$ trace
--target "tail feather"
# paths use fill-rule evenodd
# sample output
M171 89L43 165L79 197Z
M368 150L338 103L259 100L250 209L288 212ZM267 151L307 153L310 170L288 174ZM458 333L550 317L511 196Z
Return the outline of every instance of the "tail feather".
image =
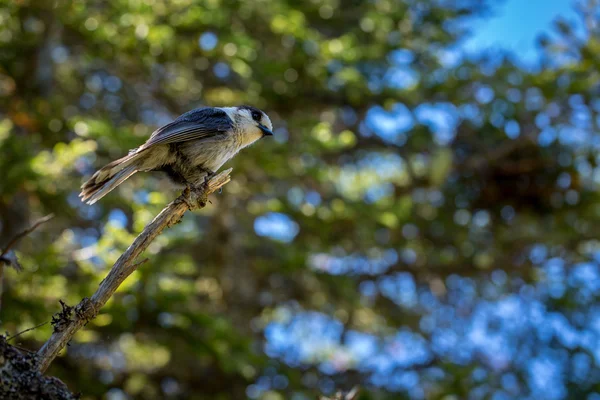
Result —
M98 171L87 181L81 187L82 191L79 195L83 201L89 204L93 204L103 197L128 178L138 171L138 164L140 160L140 153L132 153L120 159L114 161L108 164Z

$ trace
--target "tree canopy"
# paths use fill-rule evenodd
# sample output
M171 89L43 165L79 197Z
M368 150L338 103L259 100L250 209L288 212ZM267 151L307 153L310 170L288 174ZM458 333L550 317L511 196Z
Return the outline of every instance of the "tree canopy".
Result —
M524 67L513 54L494 51L466 58L460 50L474 18L485 18L498 2L479 0L313 0L309 1L157 0L6 0L0 3L0 248L37 218L52 212L56 217L23 240L17 252L23 271L5 268L0 318L2 331L12 334L49 320L60 308L59 299L71 305L92 294L112 264L149 221L178 194L161 174L138 174L92 207L81 203L77 196L81 182L98 168L144 142L154 129L193 107L251 104L265 110L273 120L275 138L261 140L231 161L232 181L201 211L188 215L156 240L145 253L150 261L138 269L47 371L85 399L305 399L361 385L361 399L535 399L600 399L600 204L599 200L600 50L599 8L595 0L577 2L579 21L557 20L553 33L538 40L544 54L536 68ZM35 352L53 331L49 323L10 342Z

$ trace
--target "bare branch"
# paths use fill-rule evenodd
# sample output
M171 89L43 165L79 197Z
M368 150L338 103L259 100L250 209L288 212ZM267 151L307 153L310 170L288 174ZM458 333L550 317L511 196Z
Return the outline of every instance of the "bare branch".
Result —
M12 248L16 245L18 241L32 232L39 226L53 218L55 216L53 214L49 214L35 222L32 226L19 233L12 238L1 252L0 255L0 308L1 306L1 299L3 291L4 277L3 277L5 265L13 266L16 270L20 270L20 265L16 256L14 252L9 254Z
M17 333L16 334L6 338L7 341L11 340L27 332L38 328L48 323L50 321L46 321L42 323L30 328L24 330Z
M207 200L207 196L217 190L230 181L231 168L211 178L201 186L192 190L186 189L178 198L167 205L143 230L129 247L119 258L91 298L85 298L69 312L64 315L59 315L60 325L55 325L54 333L38 352L39 362L39 369L44 372L57 355L67 344L78 330L97 315L102 306L107 302L124 280L144 262L134 263L137 258L166 227L170 227L179 222L186 211L205 207Z
M32 226L26 229L12 238L0 254L0 259L2 259L11 249L18 241L32 232L39 227L39 226L53 218L54 216L53 214L49 214L35 222Z
M333 397L328 398L328 397L321 396L318 400L354 400L358 399L358 395L360 394L360 389L357 385L349 391L345 393L341 391L336 392Z

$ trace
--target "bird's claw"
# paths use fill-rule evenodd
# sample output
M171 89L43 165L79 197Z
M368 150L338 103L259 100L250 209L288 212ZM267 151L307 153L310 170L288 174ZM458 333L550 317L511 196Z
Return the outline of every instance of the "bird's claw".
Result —
M209 171L205 177L203 185L204 184L207 189L208 187L208 183L213 177L217 175L216 172ZM222 192L222 187L221 187L218 189L218 193L221 194Z
M207 202L211 202L207 198L207 190L209 187L209 182L217 173L208 170L204 178L204 181L199 185L195 185L187 184L180 197L180 201L185 203L191 211L197 208L201 208L205 207ZM219 193L222 191L219 189Z
M194 207L192 197L192 190L190 186L191 185L186 185L186 186L182 193L181 200L189 207L187 208L193 209Z
M204 178L203 184L207 189L210 179L212 179L216 174L216 173L211 171L207 171L207 173Z

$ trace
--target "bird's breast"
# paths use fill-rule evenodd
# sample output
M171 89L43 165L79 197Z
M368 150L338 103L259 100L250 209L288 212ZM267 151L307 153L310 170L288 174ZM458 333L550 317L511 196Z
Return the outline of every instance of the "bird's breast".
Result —
M234 140L228 139L221 139L219 140L209 140L193 141L182 144L181 151L193 166L200 166L208 170L216 171L239 151L239 147Z

